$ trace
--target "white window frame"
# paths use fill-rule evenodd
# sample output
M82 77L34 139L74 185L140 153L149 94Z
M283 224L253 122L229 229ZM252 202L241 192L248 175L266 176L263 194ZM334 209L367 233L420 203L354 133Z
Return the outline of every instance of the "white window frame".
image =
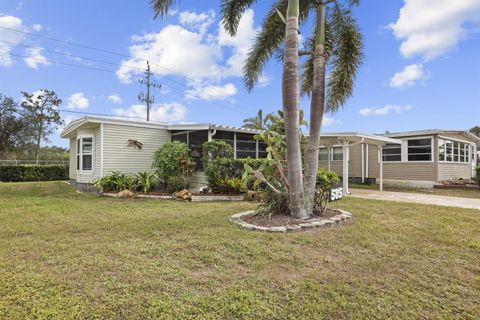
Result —
M333 161L339 161L339 162L343 161L343 160L345 156L344 152L343 147L342 145L333 145L331 148L330 156L330 160ZM342 152L341 155L342 153L342 159L340 160L336 160L333 158L334 154L334 149L337 148L341 148Z
M438 139L442 139L449 142L453 143L452 146L452 161L447 161L446 150L446 143L445 146L445 155L444 160L440 160L440 155L438 155L438 159L439 163L454 164L460 164L469 165L473 162L475 161L475 155L472 155L472 147L476 148L477 147L473 144L471 142L459 139L446 137L442 136L439 136ZM454 144L455 143L464 143L468 148L466 156L468 157L469 161L467 162L454 161L454 157L453 150L455 149ZM457 155L459 160L460 158L460 150L459 148L459 152ZM464 150L465 152L465 147Z
M434 136L418 136L414 137L400 138L401 140L401 161L382 161L385 163L432 163L435 161L435 157L436 153L435 151ZM427 161L417 161L419 160L413 161L408 161L408 141L411 140L420 140L422 139L430 139L431 141L431 147L432 153L431 160ZM380 151L380 154L383 158L383 148L381 153Z
M77 140L76 159L78 164L76 164L77 166L77 172L84 173L92 173L94 169L95 151L95 139L93 134L82 134L77 136ZM83 139L88 139L91 138L92 140L92 150L91 154L92 158L92 164L91 169L87 170L83 170ZM77 153L79 149L80 153Z
M329 148L328 148L324 146L320 146L319 149L319 161L327 161L329 160L329 156L330 156L330 160L331 160L333 152L331 152L330 153ZM327 152L327 159L322 160L321 158L320 160L320 150L326 150Z

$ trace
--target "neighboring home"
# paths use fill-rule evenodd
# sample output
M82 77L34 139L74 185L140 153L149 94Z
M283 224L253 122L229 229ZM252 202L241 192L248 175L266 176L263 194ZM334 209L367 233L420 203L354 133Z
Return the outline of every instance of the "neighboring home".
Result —
M86 116L69 123L61 134L62 138L68 138L70 142L70 179L77 189L89 191L93 180L115 171L134 173L141 171L151 171L154 152L164 143L170 141L184 141L188 146L192 157L196 160L198 171L192 176L192 184L195 189L207 183L202 171L202 144L213 139L225 141L233 146L235 158L266 158L266 145L253 137L260 132L255 130L208 124L185 124L171 125L159 123L93 116ZM480 142L479 138L468 132L451 130L429 130L424 131L379 135L352 133L326 133L321 135L320 166L336 171L340 176L348 177L344 182L344 192L348 194L348 181L379 183L383 187L383 182L391 184L399 184L417 187L431 187L439 181L455 178L471 178L476 160L474 156L476 147ZM382 151L384 157L378 157Z

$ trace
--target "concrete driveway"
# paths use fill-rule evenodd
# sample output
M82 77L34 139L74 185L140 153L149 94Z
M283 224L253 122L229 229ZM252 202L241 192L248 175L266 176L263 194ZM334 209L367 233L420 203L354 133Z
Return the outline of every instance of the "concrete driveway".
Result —
M396 192L372 190L360 189L350 189L351 195L352 197L366 199L391 201L424 204L433 205L454 207L480 210L480 199L467 198L447 196L437 195L430 195L415 193Z

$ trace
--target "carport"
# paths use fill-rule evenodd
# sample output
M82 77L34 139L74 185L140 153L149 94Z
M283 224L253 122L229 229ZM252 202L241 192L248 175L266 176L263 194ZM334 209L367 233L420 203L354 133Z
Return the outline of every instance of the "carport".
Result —
M400 140L377 135L354 133L322 133L320 139L320 146L325 147L328 151L328 168L330 171L331 154L334 146L341 146L343 151L342 175L343 177L343 194L346 195L350 194L349 189L349 175L350 147L357 145L361 145L361 174L362 182L365 182L366 171L368 172L369 165L368 154L371 151L369 147L373 145L376 146L376 152L378 152L379 166L379 182L380 190L383 191L383 162L382 149L385 144L401 144Z

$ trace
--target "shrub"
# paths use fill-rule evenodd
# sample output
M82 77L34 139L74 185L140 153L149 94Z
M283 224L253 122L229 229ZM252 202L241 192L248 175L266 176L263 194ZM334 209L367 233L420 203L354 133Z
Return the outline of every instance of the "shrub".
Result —
M118 191L128 190L135 191L136 189L137 181L133 175L117 172L112 172L111 174L98 179L93 182L93 186L98 190L102 192L115 191L120 192Z
M235 177L233 178L229 178L222 181L220 190L219 191L220 193L231 194L241 194L247 192L248 190L244 182L241 178L237 178Z
M135 182L135 185L136 189L139 189L145 193L145 194L149 192L158 185L159 180L157 175L153 173L145 172L140 172L135 175L136 184Z
M174 193L182 190L186 188L187 188L187 186L183 178L179 176L171 176L167 178L166 184L166 188L167 192L172 193Z
M211 160L221 158L226 158L233 159L233 147L229 144L224 141L220 140L213 140L209 142L205 142L202 146L203 155L204 159L203 160L205 164Z
M0 166L0 181L7 182L16 182L39 181L69 180L68 176L69 168L68 166L56 165L36 166L38 165L10 165L8 166Z
M207 177L208 185L212 190L213 192L217 192L222 193L223 191L225 181L231 178L236 178L241 179L244 173L245 163L254 169L259 168L262 164L271 161L266 159L243 159L221 158L216 159L210 160L204 164L204 172ZM253 183L249 183L248 188L253 188Z
M183 185L188 186L190 178L193 172L195 165L195 163L189 155L187 144L177 141L165 143L154 153L154 160L152 166L156 170L159 177L166 185L168 190L168 179L171 177L180 177L183 181Z
M315 196L314 203L314 212L322 214L326 211L327 205L329 201L330 193L334 185L340 182L340 180L338 176L335 172L331 171L322 168L317 171L316 184Z

